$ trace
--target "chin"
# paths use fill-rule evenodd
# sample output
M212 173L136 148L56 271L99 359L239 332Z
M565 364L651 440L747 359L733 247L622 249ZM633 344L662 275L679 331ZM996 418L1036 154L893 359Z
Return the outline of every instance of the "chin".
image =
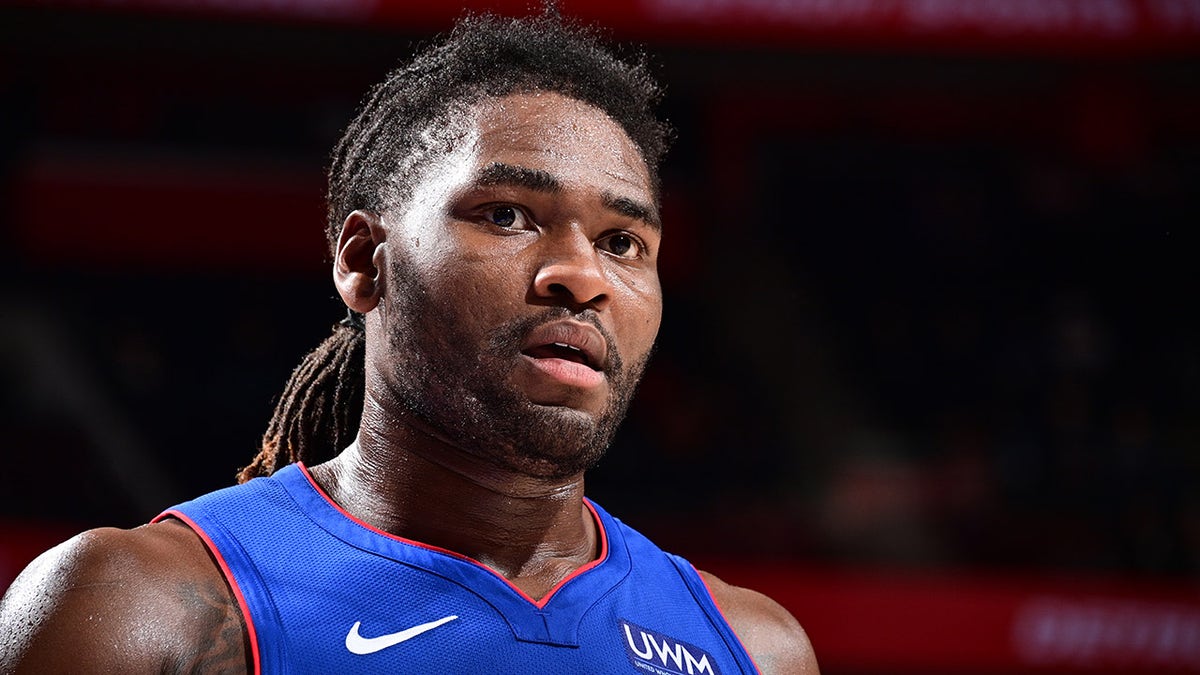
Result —
M515 416L509 422L519 422L505 429L495 428L497 435L475 448L478 452L505 468L531 477L547 479L563 479L581 474L592 468L604 456L617 425L603 415L598 419L594 415L574 408L530 404L523 415Z

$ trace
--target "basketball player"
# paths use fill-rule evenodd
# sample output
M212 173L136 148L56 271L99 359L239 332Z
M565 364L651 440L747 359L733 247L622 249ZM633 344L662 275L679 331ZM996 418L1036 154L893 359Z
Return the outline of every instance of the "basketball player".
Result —
M584 497L584 474L605 451L652 350L662 311L656 262L662 237L657 172L668 132L650 111L658 90L641 68L617 60L590 35L549 14L527 20L471 18L373 90L335 151L328 200L334 283L351 314L293 375L257 456L237 485L168 510L153 523L130 531L103 529L87 532L39 557L16 581L0 605L0 671L23 673L89 672L702 673L817 673L813 652L800 626L782 607L757 592L733 587L662 551Z

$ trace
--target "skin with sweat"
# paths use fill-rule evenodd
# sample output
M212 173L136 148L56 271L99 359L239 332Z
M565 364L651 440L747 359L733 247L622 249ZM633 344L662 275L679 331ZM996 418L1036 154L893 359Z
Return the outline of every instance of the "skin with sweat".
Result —
M310 469L316 481L341 507L380 530L465 554L496 570L533 601L542 598L599 554L596 525L583 503L584 473L601 457L622 417L654 343L663 309L656 265L661 233L655 192L640 153L621 128L596 108L559 94L535 92L485 100L463 114L461 138L452 151L431 161L407 206L378 213L354 212L345 220L334 263L334 282L347 306L367 316L366 397L358 440L334 459ZM229 587L200 539L182 524L170 520L132 530L94 529L41 556L18 580L0 608L0 624L20 627L0 641L0 671L61 672L80 668L129 672L244 671L250 662L247 630ZM763 673L817 673L816 662L804 632L786 610L762 595L701 573L725 615Z

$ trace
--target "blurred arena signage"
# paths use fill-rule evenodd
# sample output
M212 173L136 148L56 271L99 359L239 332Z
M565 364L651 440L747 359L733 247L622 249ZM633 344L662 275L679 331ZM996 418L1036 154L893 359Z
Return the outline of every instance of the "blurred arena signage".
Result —
M789 608L806 628L824 670L869 673L1107 673L1123 675L1200 672L1200 590L1194 584L1106 577L1071 577L1053 572L997 575L963 572L854 571L790 567L779 563L705 562L701 565L733 583L766 592Z
M657 42L700 40L722 44L794 46L800 47L941 48L964 51L1147 52L1200 51L1200 0L561 0L563 12L616 29L622 36L634 36ZM422 32L447 28L464 10L491 10L501 13L526 14L532 4L526 0L465 0L453 3L416 3L405 0L29 0L14 4L28 4L208 14L379 25L384 24Z
M1037 666L1080 669L1104 669L1123 672L1132 669L1157 669L1180 672L1200 672L1200 607L1169 601L1153 602L1095 596L1072 597L1047 594L1026 599L1015 611L1012 623L1012 638L1016 655L1026 663Z

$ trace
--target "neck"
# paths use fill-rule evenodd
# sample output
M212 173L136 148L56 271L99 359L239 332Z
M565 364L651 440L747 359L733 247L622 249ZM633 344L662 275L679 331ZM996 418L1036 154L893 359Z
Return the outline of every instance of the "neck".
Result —
M583 475L551 480L509 472L452 446L425 429L413 419L387 419L371 413L369 404L357 441L331 461L311 468L311 473L331 498L352 515L383 531L468 556L498 572L532 598L540 599L562 580L598 556L598 533L590 512L583 504Z

